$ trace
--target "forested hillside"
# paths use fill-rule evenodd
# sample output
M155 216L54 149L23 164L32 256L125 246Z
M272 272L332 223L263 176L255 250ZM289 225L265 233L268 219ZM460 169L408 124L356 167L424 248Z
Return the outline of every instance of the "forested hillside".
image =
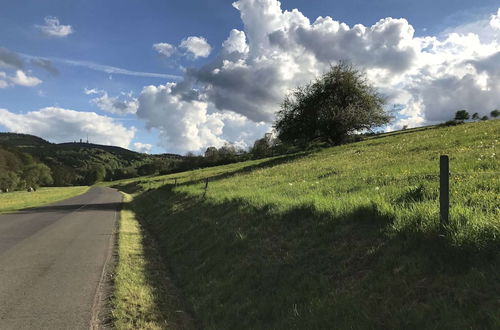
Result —
M100 181L121 179L164 172L165 173L174 171L178 163L182 160L182 156L169 154L159 155L142 154L119 147L84 143L70 143L54 144L32 135L12 133L0 133L0 166L3 170L1 174L2 180L0 184L0 189L23 189L28 186L49 185L59 186L80 185L90 185ZM35 166L39 177L42 171L46 179L35 182L26 177L28 172L33 172L32 166Z

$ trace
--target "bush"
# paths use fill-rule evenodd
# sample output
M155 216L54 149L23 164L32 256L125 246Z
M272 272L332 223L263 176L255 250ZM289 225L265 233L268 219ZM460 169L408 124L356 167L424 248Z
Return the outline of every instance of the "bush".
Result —
M464 121L462 120L451 120L447 121L444 123L438 125L442 127L447 126L456 126L462 124L464 124Z

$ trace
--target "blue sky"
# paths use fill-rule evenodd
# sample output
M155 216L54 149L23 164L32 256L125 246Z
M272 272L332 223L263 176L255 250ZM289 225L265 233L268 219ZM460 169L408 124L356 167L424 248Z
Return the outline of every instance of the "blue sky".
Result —
M71 141L88 134L93 142L119 145L133 149L155 153L201 151L210 146L231 142L245 148L271 128L274 113L287 90L311 79L337 60L348 59L363 68L380 89L402 110L393 129L405 124L415 125L442 120L458 107L473 108L485 113L500 105L498 97L498 65L495 60L499 52L498 1L473 1L399 1L395 0L311 1L240 0L235 9L231 1L161 1L33 0L20 2L2 0L0 18L0 117L0 130L24 132L41 136L53 142ZM468 91L481 97L435 99L436 87L444 93L450 89ZM329 21L315 23L317 16L332 17ZM346 28L335 29L335 22L348 24ZM162 47L175 50L172 54L158 51ZM353 28L361 23L368 31ZM22 62L7 62L14 57ZM388 16L394 19L379 22Z

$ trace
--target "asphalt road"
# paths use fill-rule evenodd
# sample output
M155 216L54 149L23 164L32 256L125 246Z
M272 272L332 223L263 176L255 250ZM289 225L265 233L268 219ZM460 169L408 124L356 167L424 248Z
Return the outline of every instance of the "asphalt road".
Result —
M49 206L40 207L0 216L0 329L89 329L95 309L96 296L99 289L104 267L111 254L113 233L122 197L115 189L96 187L84 194Z

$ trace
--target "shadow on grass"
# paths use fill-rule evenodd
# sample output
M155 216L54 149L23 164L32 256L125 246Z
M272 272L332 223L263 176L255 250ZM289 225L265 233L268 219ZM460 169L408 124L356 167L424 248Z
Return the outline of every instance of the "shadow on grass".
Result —
M306 329L333 328L443 328L492 327L498 319L498 300L495 292L499 292L498 275L498 257L459 251L437 236L405 233L390 239L386 233L393 219L381 217L374 206L366 205L342 216L334 217L330 214L317 211L313 206L303 205L281 213L274 212L273 204L257 208L242 200L232 200L218 203L173 192L170 185L160 189L147 191L137 196L131 206L142 224L158 243L176 283L191 306L200 327L216 329L247 328ZM158 279L152 274L147 276L153 285Z
M140 256L144 262L144 270L148 286L151 288L154 296L154 312L142 309L140 305L136 306L142 311L141 319L142 325L147 324L154 324L162 328L171 329L197 329L196 321L192 317L192 311L170 277L171 275L166 260L160 253L157 242L149 230L146 229L140 221L139 224L139 232L135 233L120 233L120 235L130 235L139 236L141 240L140 245L142 249ZM122 209L134 211L131 201L122 204ZM139 311L128 311L133 315L140 315ZM135 280L141 280L137 278L127 285L135 285ZM135 299L134 293L132 288L131 299ZM141 328L136 323L133 328ZM140 300L131 302L140 304ZM130 320L133 323L139 320Z

